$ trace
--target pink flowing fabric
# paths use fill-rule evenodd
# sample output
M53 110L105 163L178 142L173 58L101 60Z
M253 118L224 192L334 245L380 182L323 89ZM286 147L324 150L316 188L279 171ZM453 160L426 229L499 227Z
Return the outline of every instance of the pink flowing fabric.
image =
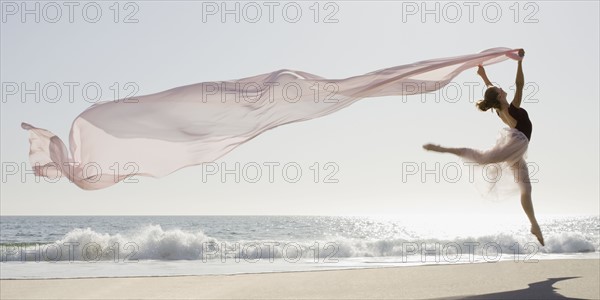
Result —
M130 176L136 175L141 176L162 177L182 168L214 161L265 131L288 123L304 121L331 114L363 98L387 96L410 95L435 91L445 86L462 71L481 65L489 65L509 59L518 59L517 49L493 48L474 54L429 60L379 70L362 75L341 79L328 79L302 71L282 70L237 80L200 83L176 88L154 94L116 101L106 101L95 104L81 113L72 123L69 152L61 139L49 131L22 122L22 127L30 132L30 161L37 176L43 176L53 179L64 176L81 188L90 190L106 188Z

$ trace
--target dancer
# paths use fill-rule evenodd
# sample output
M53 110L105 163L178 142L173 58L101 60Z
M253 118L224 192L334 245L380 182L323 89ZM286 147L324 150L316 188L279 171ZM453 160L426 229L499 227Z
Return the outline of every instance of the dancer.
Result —
M526 153L529 142L531 138L532 124L526 111L520 107L521 103L524 84L524 77L522 69L522 59L525 53L523 49L519 49L518 67L516 79L516 91L512 102L509 105L506 98L507 94L503 89L493 86L486 74L484 69L480 64L477 73L481 76L487 87L484 98L476 103L477 107L482 111L486 111L490 109L495 109L498 116L510 128L505 128L502 132L501 137L493 148L483 151L467 148L449 148L431 144L427 144L422 147L426 150L445 153L451 153L467 160L481 164L508 163L520 188L521 196L521 204L531 224L531 231L543 247L544 241L542 233L534 214L534 210L531 195L532 190L527 165L523 157Z

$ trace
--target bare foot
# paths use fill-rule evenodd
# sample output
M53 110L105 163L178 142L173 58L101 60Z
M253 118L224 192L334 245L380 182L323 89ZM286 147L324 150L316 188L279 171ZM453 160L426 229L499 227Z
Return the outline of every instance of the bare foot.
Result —
M539 225L532 225L531 230L530 232L534 235L535 235L537 239L542 246L544 246L544 239L540 228Z
M423 147L425 150L439 152L443 152L443 147L442 147L438 145L430 144L427 144L423 145Z

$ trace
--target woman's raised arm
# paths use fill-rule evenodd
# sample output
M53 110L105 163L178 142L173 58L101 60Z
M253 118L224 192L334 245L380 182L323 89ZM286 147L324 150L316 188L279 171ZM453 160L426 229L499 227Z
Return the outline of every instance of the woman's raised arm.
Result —
M522 100L523 89L524 85L524 77L522 67L522 60L518 60L518 66L516 78L516 90L514 98L512 102L512 105L518 108L519 108ZM524 53L525 53L523 49L519 49L519 55L520 57L524 57Z
M478 68L477 74L482 78L487 87L489 87L493 86L493 85L488 78L486 74L485 70L482 65L479 65Z

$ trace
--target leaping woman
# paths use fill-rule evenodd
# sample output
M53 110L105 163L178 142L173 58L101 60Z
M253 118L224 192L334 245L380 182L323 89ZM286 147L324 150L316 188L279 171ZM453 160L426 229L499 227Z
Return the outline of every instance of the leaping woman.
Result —
M496 110L498 116L510 128L505 128L495 146L488 150L483 151L469 148L449 148L431 144L423 145L424 149L431 151L454 154L469 161L475 162L482 165L494 163L508 163L520 188L521 196L521 204L531 224L531 231L543 247L544 241L542 233L534 214L534 210L531 195L532 190L530 181L528 168L524 158L531 137L532 125L526 110L520 107L522 98L524 83L524 77L522 69L522 59L525 53L523 49L519 49L518 67L516 79L516 91L512 103L508 103L506 98L507 94L503 89L494 86L489 80L483 67L480 65L477 72L482 78L488 88L485 92L484 99L477 102L476 106L482 111L486 111L491 108Z

